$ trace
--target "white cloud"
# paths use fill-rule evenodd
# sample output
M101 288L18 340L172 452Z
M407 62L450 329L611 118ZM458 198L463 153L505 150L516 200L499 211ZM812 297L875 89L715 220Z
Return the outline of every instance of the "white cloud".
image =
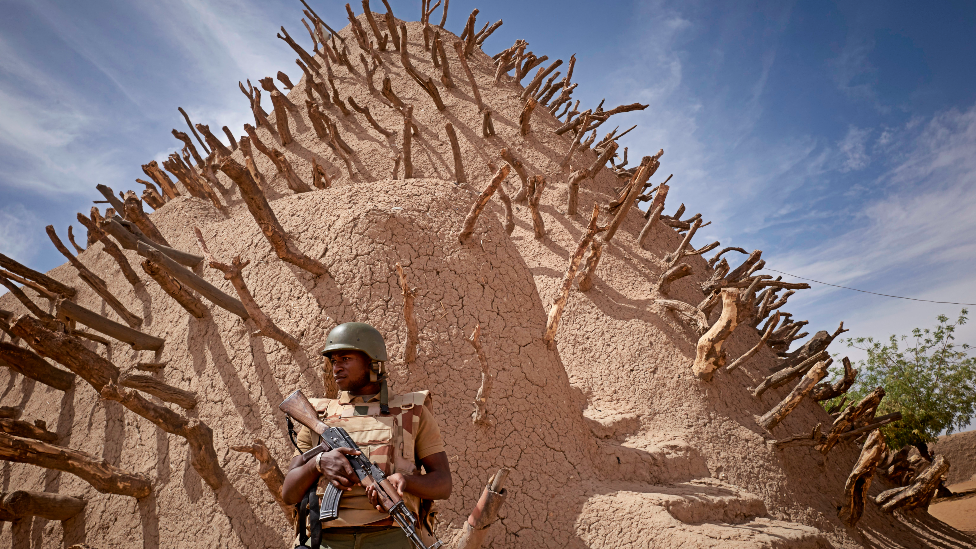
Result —
M976 110L975 106L966 111L951 110L936 115L926 122L912 124L913 132L901 134L896 145L899 161L878 178L877 184L885 186L876 199L865 204L857 214L847 219L849 230L812 249L793 251L770 258L770 267L817 280L877 292L929 300L976 303L976 288L972 274L976 268L976 158ZM859 294L851 291L813 284L813 288L800 293L792 303L800 316L816 320L845 318L858 335L908 334L913 327L932 325L937 314L956 315L962 306L926 303ZM962 333L971 341L975 329L969 328Z
M0 208L0 252L22 263L28 263L36 254L36 230L40 223L36 215L21 204L9 204Z
M837 146L840 153L844 158L840 171L845 172L862 170L869 165L870 159L866 152L866 141L871 132L869 129L860 129L855 126L851 125L845 137L839 142Z

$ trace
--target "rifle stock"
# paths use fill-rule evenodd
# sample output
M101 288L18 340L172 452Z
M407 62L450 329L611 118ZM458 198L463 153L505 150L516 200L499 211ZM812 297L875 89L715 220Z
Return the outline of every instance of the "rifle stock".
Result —
M279 405L279 409L290 416L303 425L320 435L324 433L328 426L319 420L317 412L314 407L300 390L296 390L291 394Z

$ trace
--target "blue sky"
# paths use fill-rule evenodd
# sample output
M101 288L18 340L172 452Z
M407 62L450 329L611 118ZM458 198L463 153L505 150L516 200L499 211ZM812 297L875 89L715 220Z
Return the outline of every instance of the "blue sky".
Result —
M664 147L663 171L673 174L669 212L681 202L713 222L695 240L764 250L769 267L815 279L881 292L943 301L976 302L976 239L976 44L970 39L976 24L976 4L943 2L924 6L907 2L528 2L452 0L447 28L459 33L471 8L480 7L479 21L505 19L505 23L485 44L491 54L524 37L534 52L564 59L577 53L576 95L589 108L605 97L609 105L639 101L651 104L647 111L621 116L620 125L640 125L622 141L635 158ZM250 117L236 82L286 71L296 82L301 74L287 45L274 36L281 24L307 46L299 1L205 0L95 1L0 0L0 250L45 271L63 262L42 230L52 223L63 233L78 211L88 211L98 182L124 191L142 174L139 165L176 149L169 129L184 127L177 106L186 108L195 121L239 130ZM880 336L934 323L936 314L958 315L959 306L907 302L818 286L795 296L787 308L816 329L832 329L843 319L854 335ZM345 26L344 4L313 0L312 7L336 27ZM400 17L419 18L419 2L391 1ZM962 335L976 344L972 327Z

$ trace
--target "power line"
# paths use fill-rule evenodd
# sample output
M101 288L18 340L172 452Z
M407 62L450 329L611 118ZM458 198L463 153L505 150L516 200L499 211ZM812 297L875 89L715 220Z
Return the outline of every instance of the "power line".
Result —
M767 270L800 279L838 288L874 295L900 299L939 304L948 304L970 306L976 306L976 303L965 303L938 301L900 296L891 295L852 288L824 282L813 279L806 278L773 269L766 268L763 270Z

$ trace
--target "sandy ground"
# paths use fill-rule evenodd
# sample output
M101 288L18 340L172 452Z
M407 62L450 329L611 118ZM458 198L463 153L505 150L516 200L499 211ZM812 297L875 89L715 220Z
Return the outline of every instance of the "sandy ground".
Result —
M976 535L976 480L971 480L966 482L955 484L948 487L956 496L937 501L928 507L931 515L960 530Z
M935 501L929 508L929 512L937 518L958 529L976 535L976 430L940 437L939 441L931 446L930 452L945 455L951 466L948 475L948 488L956 496Z

